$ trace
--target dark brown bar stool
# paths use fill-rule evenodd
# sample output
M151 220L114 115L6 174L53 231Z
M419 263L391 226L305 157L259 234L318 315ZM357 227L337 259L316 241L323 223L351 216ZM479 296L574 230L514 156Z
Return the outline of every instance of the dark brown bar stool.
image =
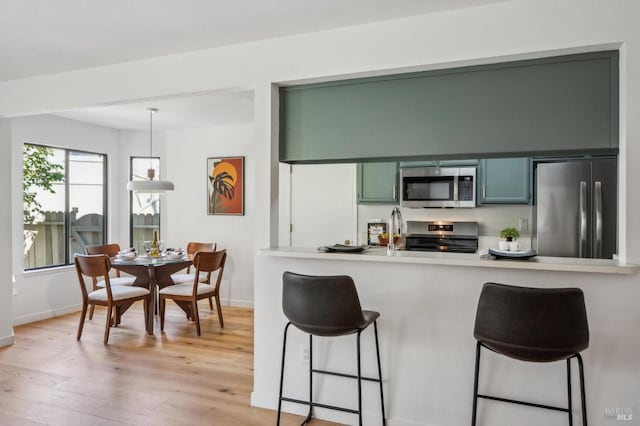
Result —
M386 425L377 326L378 312L362 310L353 279L348 276L309 276L287 272L283 273L283 311L289 321L284 330L277 424L280 424L282 401L308 405L309 412L302 424L306 424L312 419L313 407L326 408L359 415L359 424L362 425L362 406L361 381L365 380L379 383L383 425ZM291 324L309 335L309 401L282 397L287 333ZM313 368L313 336L341 336L351 334L357 334L357 375L321 370ZM313 372L348 378L357 379L358 410L318 403L312 400L313 382ZM378 378L362 377L361 372L360 340L361 332L373 323L374 328L378 374Z
M568 413L569 425L573 425L571 381L571 359L576 358L578 362L580 382L582 415L583 425L587 424L583 363L580 352L587 348L589 343L589 334L583 292L577 288L537 288L519 287L493 283L485 283L479 299L473 337L477 338L475 369L472 426L476 425L477 404L478 398L518 404L564 412ZM480 362L480 352L483 347L516 360L535 362L548 362L566 360L567 369L568 403L567 408L546 405L486 395L478 393L478 382Z

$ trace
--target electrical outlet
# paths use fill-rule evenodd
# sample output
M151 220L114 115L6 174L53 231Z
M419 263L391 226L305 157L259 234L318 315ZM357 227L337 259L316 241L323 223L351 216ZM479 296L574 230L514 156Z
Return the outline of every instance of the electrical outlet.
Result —
M18 296L19 292L17 288L14 287L13 290L13 296Z
M529 223L528 218L520 218L519 221L519 230L522 231L528 231L529 229Z
M300 344L299 347L299 354L300 362L309 362L310 354L310 350L309 345L304 344Z

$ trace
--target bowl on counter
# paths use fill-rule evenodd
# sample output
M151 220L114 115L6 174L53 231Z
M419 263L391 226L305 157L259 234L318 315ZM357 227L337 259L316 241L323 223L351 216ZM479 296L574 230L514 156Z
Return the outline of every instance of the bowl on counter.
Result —
M389 239L388 237L386 238L379 235L378 238L378 240L381 246L387 246L389 243ZM395 245L399 239L399 236L394 236L393 241Z

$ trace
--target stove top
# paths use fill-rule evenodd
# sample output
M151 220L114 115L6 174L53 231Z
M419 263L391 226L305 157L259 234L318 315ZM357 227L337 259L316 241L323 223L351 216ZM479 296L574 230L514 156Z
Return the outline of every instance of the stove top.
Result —
M478 247L478 222L472 222L427 221L407 221L406 250L417 251L435 251L446 252L475 253Z

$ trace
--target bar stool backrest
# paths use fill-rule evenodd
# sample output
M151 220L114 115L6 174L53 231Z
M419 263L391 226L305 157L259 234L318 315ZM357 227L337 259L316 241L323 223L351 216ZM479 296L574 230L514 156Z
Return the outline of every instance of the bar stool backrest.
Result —
M577 288L538 288L520 287L494 283L486 283L482 289L478 304L474 331L474 335L477 340L494 351L513 358L525 361L546 362L565 359L587 348L589 343L589 333L583 292Z
M283 310L285 315L292 324L303 331L313 335L326 336L337 336L355 333L366 323L353 280L350 276L311 276L285 272L283 276Z

